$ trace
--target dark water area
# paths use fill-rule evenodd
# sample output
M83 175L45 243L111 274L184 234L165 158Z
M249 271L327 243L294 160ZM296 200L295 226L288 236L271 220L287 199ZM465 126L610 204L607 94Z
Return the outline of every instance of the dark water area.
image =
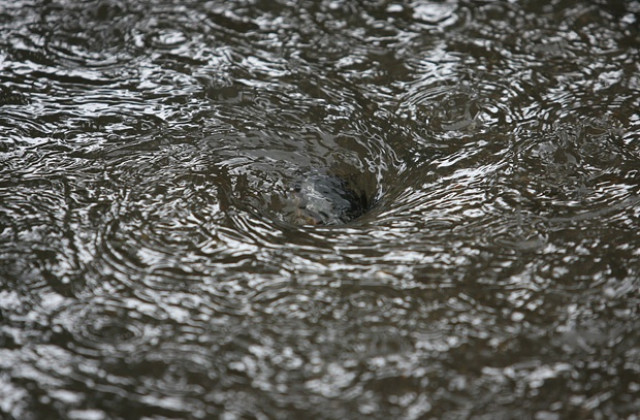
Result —
M236 1L0 0L0 419L287 419L640 419L640 1L506 1L242 0Z

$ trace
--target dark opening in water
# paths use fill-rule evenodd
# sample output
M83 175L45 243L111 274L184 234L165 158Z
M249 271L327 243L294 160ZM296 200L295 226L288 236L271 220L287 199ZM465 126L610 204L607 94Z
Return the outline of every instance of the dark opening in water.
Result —
M284 219L292 224L317 226L330 225L339 225L348 223L363 215L370 208L371 200L366 194L344 178L334 175L315 172L301 178L295 185L290 198L284 209Z

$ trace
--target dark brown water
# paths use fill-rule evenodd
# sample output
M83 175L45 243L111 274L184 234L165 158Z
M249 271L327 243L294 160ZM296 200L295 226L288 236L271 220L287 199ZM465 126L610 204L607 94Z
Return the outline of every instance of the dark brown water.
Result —
M640 409L640 7L639 1L304 1L0 0L0 417L9 419L254 418L353 419L637 419ZM306 210L323 213L327 223L313 223ZM363 210L347 214L345 200Z

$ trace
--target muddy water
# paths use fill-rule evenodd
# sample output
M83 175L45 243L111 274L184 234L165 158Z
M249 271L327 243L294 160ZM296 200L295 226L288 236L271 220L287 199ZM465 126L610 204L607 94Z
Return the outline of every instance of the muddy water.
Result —
M471 2L459 1L247 1L18 0L0 2L0 417L11 419L219 418L632 419L640 412L640 112L640 1Z

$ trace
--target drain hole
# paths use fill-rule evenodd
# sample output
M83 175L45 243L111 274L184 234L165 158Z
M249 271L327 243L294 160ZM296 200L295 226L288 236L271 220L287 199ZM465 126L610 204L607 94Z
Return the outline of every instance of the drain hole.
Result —
M287 197L283 216L286 221L295 225L310 226L325 226L346 224L363 215L370 208L370 201L365 193L357 189L348 180L335 175L315 172L300 178L294 186L289 197Z

